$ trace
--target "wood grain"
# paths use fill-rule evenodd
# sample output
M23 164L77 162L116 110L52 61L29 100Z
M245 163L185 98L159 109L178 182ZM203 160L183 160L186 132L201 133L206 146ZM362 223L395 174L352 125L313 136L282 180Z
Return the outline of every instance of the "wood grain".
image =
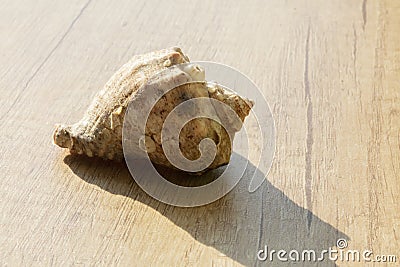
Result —
M319 266L396 266L400 261L400 82L400 2L387 0L333 1L177 1L171 2L143 1L5 1L0 2L0 94L0 174L0 264L11 266L117 265L126 266L166 265L171 266L202 266L261 265L290 266L287 262L257 262L256 253L266 245L272 249L321 249L334 246L338 238L348 239L349 249L371 249L376 254L397 254L397 263L319 262ZM124 165L72 156L52 144L51 137L54 123L73 123L79 119L95 94L115 71L133 55L178 44L194 60L210 60L231 65L246 74L262 89L273 111L277 132L275 161L262 188L251 194L247 192L248 181L244 178L236 188L222 199L203 207L186 209L167 206L151 198L136 185ZM257 167L251 164L247 172L258 171ZM307 267L311 263L298 263Z

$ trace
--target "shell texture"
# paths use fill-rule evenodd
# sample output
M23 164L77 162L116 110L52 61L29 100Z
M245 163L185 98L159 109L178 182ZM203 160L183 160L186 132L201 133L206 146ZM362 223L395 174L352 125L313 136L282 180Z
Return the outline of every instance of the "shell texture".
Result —
M235 132L239 131L245 118L249 113L254 103L253 102L225 89L221 86L205 82L204 72L198 65L184 64L181 68L179 64L189 63L188 57L184 55L180 48L170 48L135 56L118 70L95 97L81 120L73 125L57 124L53 136L54 143L60 147L69 149L71 154L84 154L90 157L99 157L111 160L122 161L124 157L122 142L122 135L124 118L128 105L133 105L133 110L128 110L141 116L141 103L147 101L146 89L148 85L159 88L163 95L152 109L148 117L145 127L144 146L151 161L156 164L174 168L164 153L161 137L162 127L169 113L177 106L186 100L201 97L220 101L235 111L241 123L230 119L229 115L216 105L210 112L214 112L217 116L226 121L231 121L230 127L226 129L217 122L208 118L197 118L184 125L179 135L179 147L182 154L189 160L194 160L200 157L199 144L205 137L213 140L216 146L216 154L214 160L207 169L213 169L228 163L232 150L232 138ZM163 90L176 80L180 80L181 85L168 92ZM160 77L156 75L172 66L173 71L169 72L168 77ZM208 104L205 108L211 109Z

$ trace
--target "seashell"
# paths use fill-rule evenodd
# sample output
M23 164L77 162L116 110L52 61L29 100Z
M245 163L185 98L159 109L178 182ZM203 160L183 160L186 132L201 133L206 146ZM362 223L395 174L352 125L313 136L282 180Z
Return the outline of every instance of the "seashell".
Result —
M210 105L195 107L194 114L200 109L208 108L213 113L230 125L224 128L218 121L207 118L198 118L190 121L184 125L179 135L179 145L181 153L189 160L194 160L200 157L199 145L201 140L208 138L214 141L216 145L216 152L214 160L206 169L214 169L229 162L234 132L240 130L242 122L249 113L254 103L253 102L225 89L221 85L206 83L204 71L200 66L190 63L188 57L178 48L170 48L162 50L135 56L116 72L97 95L80 121L72 125L57 125L53 135L54 143L63 148L68 148L72 154L84 154L90 157L101 157L107 159L121 161L124 157L122 145L122 129L127 108L133 106L129 111L134 113L138 118L145 116L142 111L144 104L156 97L148 87L156 88L162 96L152 108L145 126L145 135L140 140L139 147L146 151L152 163L174 168L164 153L161 135L163 125L168 115L177 106L186 100L200 97L210 99L218 100L231 108L237 115L240 121L232 119L230 115L218 106ZM164 91L178 81L180 85L170 91ZM144 126L133 123L132 127ZM167 69L172 71L162 72Z

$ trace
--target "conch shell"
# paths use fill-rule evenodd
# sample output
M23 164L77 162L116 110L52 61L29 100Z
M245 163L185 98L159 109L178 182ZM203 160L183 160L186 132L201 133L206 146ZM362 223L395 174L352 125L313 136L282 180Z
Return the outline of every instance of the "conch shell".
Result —
M107 159L121 161L124 157L122 145L122 135L124 119L128 106L133 106L133 111L138 117L143 116L141 106L149 96L149 86L164 94L151 110L145 126L144 149L153 163L174 168L164 153L161 136L163 123L166 119L168 114L178 105L186 100L200 97L218 100L231 108L242 122L249 113L254 103L250 100L243 98L232 92L225 90L222 86L206 82L204 71L200 66L190 63L188 57L179 49L175 47L141 55L135 56L112 76L101 91L97 95L81 120L73 125L57 125L53 137L55 145L69 149L71 154L84 154L90 157L99 157ZM182 154L189 160L196 160L200 155L198 147L201 140L208 138L214 141L216 145L216 154L214 160L206 169L213 169L228 163L230 158L232 145L230 135L241 129L241 124L232 123L231 127L225 128L215 121L207 118L198 118L188 122L182 129L179 135L179 147ZM229 121L229 115L216 106L212 111L225 121ZM170 91L163 91L173 82L180 80L180 85ZM162 73L169 68L173 70L165 78Z

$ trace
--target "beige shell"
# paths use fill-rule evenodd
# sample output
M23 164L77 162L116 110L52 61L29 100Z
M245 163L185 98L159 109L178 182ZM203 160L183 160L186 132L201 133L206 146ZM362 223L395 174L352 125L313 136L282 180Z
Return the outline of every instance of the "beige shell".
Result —
M61 147L69 149L72 154L85 154L90 157L94 156L112 160L123 160L122 137L122 125L124 121L125 111L130 103L135 104L134 101L141 90L145 90L143 86L152 78L155 82L156 86L163 87L164 78L153 76L171 66L189 62L188 57L184 55L180 48L170 48L134 57L111 77L104 87L97 95L81 120L71 126L57 125L54 134L54 143ZM176 68L174 79L180 78L185 82L199 81L199 82L184 84L169 92L154 106L147 121L146 128L145 145L148 154L153 163L172 167L163 152L161 144L161 127L167 115L173 108L186 99L201 97L209 97L223 102L231 107L237 114L242 122L249 113L253 102L225 90L221 86L204 83L204 72L196 66L187 65L184 69ZM196 159L199 155L198 144L203 138L211 138L217 145L217 153L214 161L207 169L212 169L228 163L231 152L231 143L227 132L216 121L201 118L191 121L183 128L179 138L179 144L183 155L190 160ZM242 125L232 125L233 131L238 131ZM217 116L224 116L223 112L216 107ZM142 112L138 104L138 108L133 112Z

